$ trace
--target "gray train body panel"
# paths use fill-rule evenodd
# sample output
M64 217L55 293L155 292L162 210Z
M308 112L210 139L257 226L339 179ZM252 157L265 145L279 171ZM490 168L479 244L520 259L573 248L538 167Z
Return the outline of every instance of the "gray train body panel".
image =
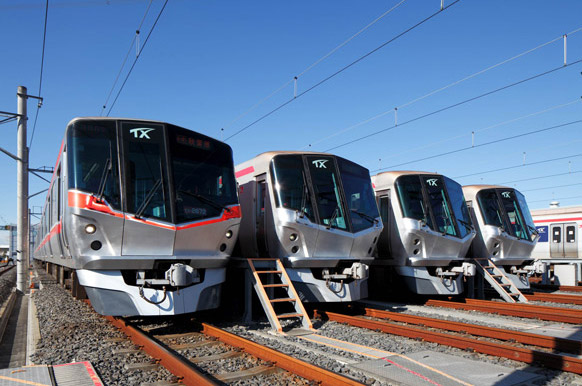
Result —
M203 135L165 123L130 119L102 118L78 118L69 122L43 213L35 254L36 259L63 266L76 271L79 283L84 286L95 309L103 315L168 315L192 312L219 307L221 283L225 280L225 268L237 238L240 216L230 147ZM202 204L214 196L206 191L193 201L186 197L195 182L202 184L204 179L214 179L211 184L224 199L222 203ZM92 141L99 141L109 135L109 157L100 158L98 149L92 149ZM143 128L159 129L158 154L148 142ZM127 131L135 131L136 142L127 138ZM92 178L98 178L99 184L88 186ZM140 169L140 157L149 161ZM159 183L151 179L159 172ZM188 168L193 166L201 170L190 172ZM130 208L130 194L134 201ZM148 177L148 167L153 176ZM204 158L210 163L205 167Z
M368 265L373 259L373 253L382 225L373 197L368 171L360 166L330 154L302 152L268 152L236 166L242 215L241 229L239 239L242 255L246 258L268 257L281 259L302 299L306 301L330 302L353 301L367 296L367 279ZM328 171L334 174L335 185L324 187L316 175ZM358 174L360 184L353 184L354 180L349 180L348 171ZM296 174L297 180L285 180L284 171ZM325 217L324 212L330 208L335 215ZM353 208L361 204L363 213ZM352 189L347 203L348 189Z
M532 252L539 237L533 225L533 221L523 195L513 188L495 185L471 185L462 187L474 223L478 232L470 251L469 258L489 258L501 269L505 271L506 276L520 289L529 289L528 275L535 272L542 273L544 268L540 265L533 264Z
M454 295L463 292L463 275L474 276L474 266L466 262L466 255L476 232L470 227L467 213L461 207L464 203L460 185L453 181L439 174L413 171L391 171L372 176L376 197L385 226L379 240L375 265L392 267L396 273L402 277L411 291L420 294Z

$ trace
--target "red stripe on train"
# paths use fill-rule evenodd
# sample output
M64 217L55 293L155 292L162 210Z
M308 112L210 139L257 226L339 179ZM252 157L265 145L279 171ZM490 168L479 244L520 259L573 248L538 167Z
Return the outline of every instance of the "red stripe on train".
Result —
M577 217L575 218L559 218L555 219L539 220L534 220L534 223L556 222L567 222L578 221L582 220L582 217Z
M246 175L251 173L255 171L255 170L253 166L249 166L251 167L248 167L239 171L235 172L235 177L238 178Z

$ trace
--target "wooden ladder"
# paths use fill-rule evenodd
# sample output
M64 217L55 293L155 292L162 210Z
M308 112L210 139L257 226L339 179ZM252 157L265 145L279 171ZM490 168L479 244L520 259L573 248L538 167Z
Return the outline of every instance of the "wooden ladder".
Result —
M280 320L288 318L298 318L301 320L303 327L309 330L313 330L312 324L304 308L280 259L250 258L247 260L252 272L253 286L264 309L268 319L273 329L280 333L283 333ZM274 304L287 304L293 305L294 312L276 314Z
M495 291L499 293L506 302L514 303L519 302L528 302L527 298L521 292L513 283L510 279L505 276L503 271L498 268L489 258L480 258L478 259L474 259L477 269Z

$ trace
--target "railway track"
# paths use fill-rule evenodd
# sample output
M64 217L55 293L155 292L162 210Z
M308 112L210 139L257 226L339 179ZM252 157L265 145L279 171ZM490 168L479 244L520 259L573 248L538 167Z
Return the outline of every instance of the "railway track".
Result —
M361 383L347 377L337 374L253 342L203 322L200 331L172 334L159 334L154 330L144 331L120 318L105 317L112 323L121 330L142 350L151 356L155 362L163 366L175 376L183 385L214 385L234 382L261 374L270 374L285 373L287 382L310 384L308 382L315 382L325 385L361 385ZM210 374L211 370L205 365L220 360L246 360L246 363L235 366L239 369L233 372L214 374ZM212 355L196 356L196 349L209 346L216 347ZM183 342L183 338L189 338L187 342ZM206 371L200 370L206 367ZM296 377L302 377L302 381Z
M559 322L565 323L578 324L582 323L582 310L543 306L529 304L513 303L511 304L492 301L469 299L465 299L461 301L447 301L430 299L423 304L427 306L442 307L456 309L480 311L502 315L528 318Z
M558 303L565 304L569 304L582 305L582 295L555 294L543 292L533 292L533 294L524 294L528 300L546 302Z
M315 316L353 326L435 343L528 363L542 364L547 367L577 374L582 374L582 359L571 355L552 352L552 350L562 350L580 354L581 349L580 342L557 338L550 338L534 334L529 334L462 323L446 321L430 318L402 314L366 308L363 316L354 316L331 312L316 310ZM372 320L364 316L392 320Z
M0 276L4 274L8 272L17 266L15 265L12 265L8 266L4 266L0 267Z

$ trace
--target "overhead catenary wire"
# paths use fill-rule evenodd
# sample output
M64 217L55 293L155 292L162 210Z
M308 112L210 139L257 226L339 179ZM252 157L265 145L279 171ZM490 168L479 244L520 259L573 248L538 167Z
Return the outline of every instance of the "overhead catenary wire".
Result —
M249 108L222 127L222 129L226 129L255 109L270 99L288 86L296 81L312 69L346 45L351 41L396 9L401 5L408 0L401 0L401 1L383 13L356 33L345 40L337 46L300 72L300 73L286 82L271 93L254 104Z
M468 150L486 146L522 137L539 133L560 128L578 123L582 123L582 120L577 120L541 129L531 131L487 142L480 144L474 145L452 150L445 152L429 156L414 160L393 165L387 167L374 170L375 171L384 170L409 164L423 161L440 157Z
M410 101L394 107L348 127L307 145L302 148L304 149L320 143L342 134L355 128L380 118L389 114L394 113L398 110L407 107L428 97L471 79L475 77L521 57L562 39L563 35L550 40L535 47L522 52L509 58L503 60L486 68L427 93ZM580 27L566 34L570 36L581 31L582 31L582 27Z
M582 198L582 196L574 196L570 197L555 198L549 199L537 200L529 201L528 199L528 203L547 202L549 202L559 200L564 200L577 199Z
M151 7L153 0L150 0L140 23L136 30L130 45L127 53L124 59L116 77L110 90L105 102L102 107L101 111L99 115L102 116L104 111L115 88L131 52L132 52L134 44L135 44L144 22Z
M575 184L571 184L552 186L539 188L531 189L519 190L523 193L524 192L529 192L542 190L555 189L559 188L577 186L582 185L582 183L573 183Z
M524 179L509 181L500 182L496 183L499 185L502 185L520 182L542 179L557 177L561 176L577 174L582 173L582 171L573 171L575 172L570 172L554 174L532 177ZM524 165L519 165L522 166Z
M529 118L534 116L582 102L582 98L577 98L569 102L553 106L531 113L497 123L480 129L472 130L470 134L467 133L454 136L437 141L413 148L408 149L399 153L392 153L384 159L397 157L411 152L415 152L448 142L457 139L473 135L477 133L481 133L485 131L524 119Z
M453 6L461 0L455 0L455 1L443 8L415 24L382 44L374 49L370 51L323 79L308 88L304 91L283 103L237 131L225 139L226 141L241 133L289 104L323 84L376 52L428 21L437 15Z
M107 113L108 117L110 113L119 97L137 62L149 40L149 39L164 11L169 0L166 0L163 5L158 14L150 30L139 51L136 56L136 57L121 86L117 93L115 98L112 104Z
M45 13L44 27L43 36L43 41L41 59L39 86L38 97L40 98L42 95L42 83L43 77L44 61L46 41L47 24L48 18L48 14L49 0L46 0ZM37 106L30 142L28 147L31 148L33 141L37 123L40 108L42 104L42 99L39 99Z
M371 133L351 140L325 150L327 152L349 145L402 126L440 113L493 94L544 76L572 66L582 62L582 58L571 63L557 67L535 75L484 93L436 110L416 117L409 120Z
M582 153L576 154L545 160L532 162L528 163L524 163L517 165L506 167L473 173L459 176L452 177L455 179L465 178L468 177L484 174L512 169L529 166L545 163L557 161L571 158L582 157ZM582 122L581 120L577 122Z

